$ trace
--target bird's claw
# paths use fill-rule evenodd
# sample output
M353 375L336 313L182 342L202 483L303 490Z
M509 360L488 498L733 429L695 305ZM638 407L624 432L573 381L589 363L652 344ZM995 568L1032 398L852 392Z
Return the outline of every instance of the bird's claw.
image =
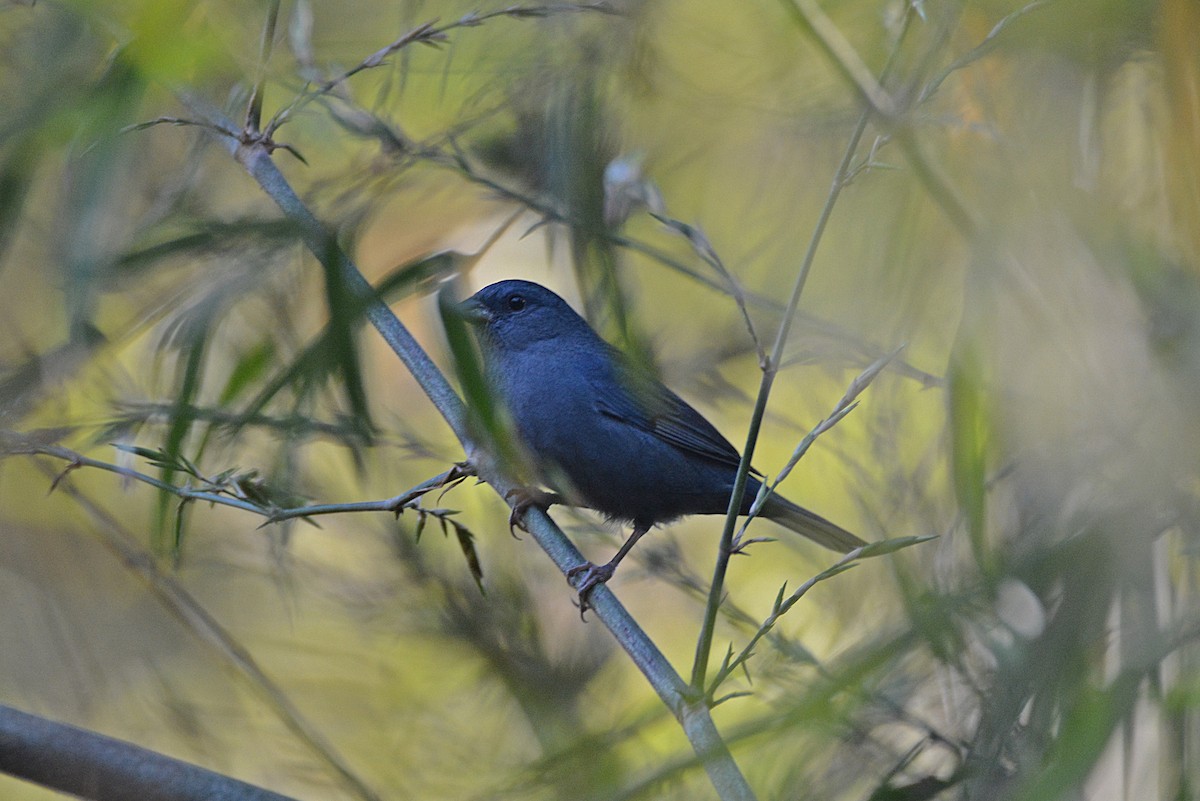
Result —
M528 533L528 530L523 521L524 509L515 506L510 513L508 524L510 535L515 539L521 539L515 532L517 528Z
M515 529L519 529L528 533L528 529L524 522L525 513L532 507L547 508L557 502L559 498L556 494L532 488L518 487L507 492L504 497L511 505L509 520L510 534L515 538L519 539L515 533Z
M590 594L596 586L606 583L613 575L616 567L611 563L597 566L589 561L583 564L570 569L567 573L568 582L577 590L581 619L584 619L584 614L591 606L589 599Z

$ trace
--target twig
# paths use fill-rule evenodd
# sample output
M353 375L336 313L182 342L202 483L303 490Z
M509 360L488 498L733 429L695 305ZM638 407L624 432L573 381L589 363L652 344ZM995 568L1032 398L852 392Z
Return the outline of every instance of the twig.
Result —
M222 138L219 139L297 227L304 242L326 269L336 269L348 291L366 302L366 316L404 363L458 437L478 475L502 497L516 498L511 493L517 486L486 453L474 443L468 431L463 403L440 371L393 312L375 296L370 285L321 222L304 205L270 158L270 149L258 143L241 143ZM668 661L606 586L599 586L589 596L592 609L617 640L682 727L717 792L726 801L752 800L755 796L714 725L703 699L693 694ZM526 512L524 523L534 539L563 573L586 562L580 553L543 510L533 508ZM219 112L209 110L203 115L221 125L226 124ZM200 107L200 101L191 100L192 107Z
M363 781L318 730L303 716L284 691L266 673L247 650L176 580L159 569L154 558L120 522L80 490L68 484L62 490L102 525L90 528L106 547L146 584L168 610L178 617L197 638L217 651L223 658L233 664L262 695L288 729L340 776L344 784L360 797L369 801L381 801L380 797ZM43 465L43 469L50 477L55 474Z
M862 113L852 132L841 160L832 178L830 188L799 268L792 292L779 328L771 357L765 367L748 429L745 446L735 479L723 529L701 631L698 637L692 672L691 686L696 692L704 688L719 606L724 590L724 580L735 543L734 536L752 460L770 394L796 314L800 298L826 227L843 188L855 154L872 114L872 108L867 108ZM895 62L912 14L911 7L906 15L905 24L882 75L882 80L886 78Z
M971 64L987 55L999 44L998 37L1013 22L1031 12L1048 5L1052 0L1034 0L1028 4L1010 13L997 22L981 42L974 48L953 61L924 86L917 99L917 104L922 103L938 91L941 85L949 75Z
M735 550L748 525L760 512L767 499L787 477L818 437L830 429L858 406L857 398L889 363L899 354L903 345L879 359L856 377L836 404L832 412L815 426L801 441L794 450L788 461L773 481L762 483L759 493L746 516L741 528L733 543Z
M458 28L476 27L489 20L501 17L517 18L540 18L559 13L583 12L616 13L606 2L575 4L515 5L489 12L470 12L457 20L441 26L436 26L436 20L423 23L401 35L390 43L365 58L355 66L298 95L293 101L275 114L264 129L264 134L270 137L296 112L312 101L331 92L340 85L361 72L381 66L388 58L409 45L420 44L436 47L448 39L447 33Z
M877 81L867 66L858 55L853 46L813 0L780 0L795 22L809 32L831 59L838 70L857 91L868 107L874 114L887 121L897 116L896 104L883 87L887 69ZM906 11L905 30L912 13L911 4Z
M721 667L713 677L711 683L705 690L705 694L711 704L716 705L714 697L715 691L730 675L747 662L758 642L770 632L778 620L785 614L816 584L848 570L859 559L862 548L856 548L833 565L802 584L785 599L786 584L781 587L773 605L772 612L759 626L748 642L735 657L731 653L727 655Z
M290 798L139 746L94 732L32 715L7 706L0 706L0 772L76 797L109 799L154 798L176 801L210 801L214 799L238 799L242 801L296 801Z
M295 519L305 519L316 516L360 512L387 512L399 515L405 508L437 517L445 516L444 510L429 509L416 506L415 502L425 494L458 482L469 474L463 466L458 466L424 481L405 492L387 499L357 502L304 505L281 507L269 501L269 495L261 496L249 490L244 482L231 475L232 471L210 479L190 471L185 471L201 480L202 488L176 485L134 469L92 458L62 446L17 440L10 434L0 441L0 455L45 455L67 462L67 467L55 474L50 489L51 493L58 488L65 476L74 470L85 467L107 471L156 488L187 502L202 502L234 508L265 517L264 525ZM254 475L252 471L242 475Z
M786 584L780 587L770 614L759 626L756 632L736 656L730 651L704 694L714 706L717 702L713 697L716 690L733 672L745 665L760 640L771 632L778 620L790 610L810 590L817 584L848 570L864 559L895 553L900 550L937 539L937 535L925 535L891 539L858 547L845 555L837 562L803 583L785 599ZM950 742L926 724L921 726L944 741ZM827 678L835 677L820 664L821 673ZM867 697L875 697L868 693L863 693ZM886 694L881 694L881 698L886 699Z
M892 64L890 60L879 82L875 81L855 50L813 0L780 0L795 22L813 37L832 62L836 70L854 87L866 104L868 115L876 116L900 146L916 176L965 239L972 241L978 237L979 226L975 218L936 168L922 153L909 125L904 118L906 109L898 108L881 87ZM913 12L911 4L906 11L905 30Z
M742 316L758 357L760 368L765 367L767 362L766 354L747 308L746 295L742 287L726 267L706 235L697 227L658 213L651 212L651 216L667 227L683 236L689 243L699 258L713 268L724 281L722 288L733 298Z

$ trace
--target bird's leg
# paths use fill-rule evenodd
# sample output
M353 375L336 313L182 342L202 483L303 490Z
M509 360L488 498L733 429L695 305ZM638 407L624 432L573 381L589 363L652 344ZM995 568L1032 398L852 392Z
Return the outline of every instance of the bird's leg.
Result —
M637 541L649 530L649 526L635 525L633 531L608 563L598 566L590 562L571 568L567 573L568 580L572 582L579 594L581 614L589 608L587 597L595 586L605 583L612 577L617 566L629 552ZM573 581L579 576L579 581Z
M510 534L515 537L514 528L519 528L523 531L528 531L523 519L526 512L533 507L545 509L552 505L565 502L560 494L527 487L517 487L505 494L505 500L511 504L512 508L509 519Z

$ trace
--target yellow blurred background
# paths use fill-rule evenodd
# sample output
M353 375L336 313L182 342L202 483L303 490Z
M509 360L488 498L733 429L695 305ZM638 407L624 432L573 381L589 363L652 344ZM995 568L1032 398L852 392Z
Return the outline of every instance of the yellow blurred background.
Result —
M388 498L446 469L464 454L438 413L378 334L331 301L321 268L211 130L187 123L217 107L241 125L261 79L264 120L285 111L275 162L439 365L453 377L435 294L446 280L465 293L510 276L548 284L697 407L741 449L761 377L755 345L725 277L670 222L699 230L746 299L746 316L768 353L853 130L866 113L865 130L818 246L755 454L756 467L772 476L866 366L903 345L851 414L816 441L782 491L866 538L940 536L821 583L764 639L713 715L760 798L863 799L887 786L931 789L912 797L1187 799L1198 781L1196 548L1200 366L1200 14L1192 0L874 1L814 3L612 2L604 12L549 6L456 26L465 14L506 7L446 2L282 2L266 63L259 58L268 3L80 0L0 5L0 442L8 452L53 444L178 484L199 482L111 445L177 452L206 477L257 470L245 485L322 504ZM77 468L46 494L69 460L13 453L0 467L0 703L116 736L303 799L364 797L284 722L284 696L378 798L702 798L713 793L672 718L599 623L581 624L571 590L530 538L510 539L504 502L472 482L427 499L475 535L485 593L476 587L458 544L430 519L417 541L416 515L347 514L275 524L236 509L189 503L96 468ZM688 675L722 523L719 518L694 518L651 532L610 585L679 671ZM743 647L785 583L789 591L836 560L764 522L751 533L776 538L733 560L713 659ZM551 511L590 559L607 559L625 532L582 511ZM311 92L419 25L451 25L437 46L412 44L317 95ZM0 777L3 798L52 798L52 793ZM864 74L890 106L866 112Z

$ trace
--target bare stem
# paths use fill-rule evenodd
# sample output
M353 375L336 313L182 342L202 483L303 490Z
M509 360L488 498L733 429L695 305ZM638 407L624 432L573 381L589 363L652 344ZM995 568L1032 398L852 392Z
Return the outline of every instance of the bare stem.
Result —
M281 507L245 494L239 494L236 483L220 480L202 480L198 487L173 484L134 469L92 458L62 446L24 442L0 444L0 452L6 455L45 455L67 462L67 467L57 474L51 487L56 489L68 472L84 467L98 469L149 485L188 502L197 501L239 509L266 518L265 524L324 515L358 512L388 512L398 514L406 508L437 516L441 510L417 509L415 503L422 496L466 475L458 468L437 475L394 497L373 501L305 505Z
M303 203L271 159L270 143L241 142L217 137L297 228L303 241L326 269L335 269L351 293L364 301L367 318L401 359L457 436L479 476L502 497L515 498L516 483L469 435L464 404L437 367L391 310L374 293L372 288L326 228ZM726 801L744 801L755 797L711 719L706 703L691 690L652 641L606 586L599 586L590 594L590 606L617 640L682 727L718 794ZM532 537L564 574L587 561L543 510L535 508L526 512L524 522ZM224 116L212 110L193 109L195 113L228 128Z
M269 791L135 745L91 731L28 714L7 706L0 706L0 768L5 773L78 798L168 798L177 801L195 801L224 798L245 801L296 801L289 797Z
M748 429L746 443L738 469L727 512L702 625L698 638L690 684L695 692L703 692L721 598L724 593L724 582L734 545L734 535L741 508L751 462L770 394L784 351L801 296L826 227L849 174L854 157L866 128L874 113L877 104L869 102L855 125L838 167L798 271L787 307L780 325L771 356L763 370L763 375ZM881 81L886 79L904 40L912 13L911 8L907 13L904 26L882 75Z
M380 796L371 789L312 723L307 720L284 691L261 667L246 648L223 627L176 579L160 570L154 558L116 518L80 490L68 485L63 490L100 524L90 528L104 546L112 552L143 581L165 607L178 618L201 641L212 648L236 668L263 697L274 712L292 733L334 770L348 788L365 801L380 801ZM47 475L55 475L46 468Z
M752 341L761 367L766 365L766 354L747 307L746 294L740 284L728 269L707 237L699 228L662 214L652 214L657 220L686 239L698 257L707 264L719 275L723 282L722 287L735 301Z
M436 25L436 20L424 23L406 32L353 67L322 82L313 88L301 93L288 105L275 114L263 132L268 138L297 111L314 100L328 94L359 73L385 64L391 56L412 44L438 45L448 39L447 33L455 29L479 26L489 20L501 17L521 19L546 17L553 14L575 12L588 12L615 13L605 2L576 4L546 4L516 5L489 12L471 12L452 22L440 26Z
M832 566L813 577L797 588L791 595L784 599L782 587L770 615L759 626L757 630L740 652L732 658L728 658L713 678L711 685L704 691L711 704L715 692L724 681L747 661L753 653L755 647L762 638L768 635L778 620L785 614L816 584L848 570L860 556L862 548L857 548L846 555Z
M830 429L857 407L857 398L879 374L901 351L902 347L880 358L856 377L836 404L832 412L811 429L796 447L788 461L771 482L764 481L757 497L743 522L741 530L735 540L735 544L751 521L759 514L767 499L788 476L817 438Z

